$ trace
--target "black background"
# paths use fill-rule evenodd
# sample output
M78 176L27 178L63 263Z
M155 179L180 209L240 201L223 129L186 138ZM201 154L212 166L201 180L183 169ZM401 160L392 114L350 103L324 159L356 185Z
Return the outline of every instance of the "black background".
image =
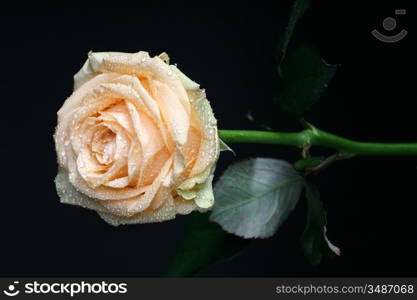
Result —
M274 49L288 19L291 1L259 2L227 2L211 4L177 2L152 4L137 0L134 5L80 7L75 11L62 8L48 14L11 16L2 16L0 20L1 45L0 49L1 137L0 275L7 276L69 276L106 275L159 276L166 271L187 220L187 216L163 223L114 227L103 222L95 212L60 204L53 182L57 167L52 136L56 122L56 112L72 91L72 77L83 64L89 50L135 52L143 49L153 55L166 51L181 70L205 88L221 129L259 129L262 123L283 131L298 131L302 128L295 122L282 118L271 106L277 79ZM337 163L316 177L328 215L328 234L331 240L342 249L342 256L312 268L305 259L298 242L305 222L305 200L300 201L298 207L273 238L253 241L247 249L230 259L224 260L201 271L198 276L416 276L417 157L363 157ZM376 28L387 34L382 27L382 19L394 15L394 8L409 8L394 0L384 6L377 2L366 7L360 1L337 1L337 5L324 1L315 1L296 29L293 45L305 44L316 45L327 62L342 65L318 105L305 118L320 128L349 138L370 141L417 142L414 54L410 50L416 38L409 21L414 13L410 9L405 16L397 16L397 32L403 28L410 32L405 39L395 44L385 44L375 39L369 32ZM217 176L230 164L239 159L257 156L283 158L294 162L298 155L290 149L265 145L237 145L232 145L237 156L224 152L218 165ZM246 117L247 111L252 111L256 122L250 122Z

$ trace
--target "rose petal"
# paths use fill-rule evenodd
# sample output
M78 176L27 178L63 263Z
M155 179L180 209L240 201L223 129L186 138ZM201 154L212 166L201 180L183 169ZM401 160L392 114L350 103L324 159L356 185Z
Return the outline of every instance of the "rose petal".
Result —
M134 215L147 209L151 203L161 186L164 179L168 173L171 167L172 159L168 159L159 174L152 183L146 192L141 196L129 199L113 201L102 201L101 204L105 207L107 211L118 216L126 217L130 217Z
M109 82L113 79L119 77L121 74L113 73L106 73L104 74L99 74L93 78L86 82L82 89L78 89L74 91L70 97L65 101L63 105L59 110L57 114L58 116L58 125L62 120L62 118L69 115L73 111L83 106L82 103L84 98L88 97L92 94L96 93L97 89L102 83Z
M90 68L81 77L88 77L90 73L99 72L115 72L123 74L134 74L138 76L156 78L171 87L182 103L183 103L188 113L190 110L188 96L179 78L173 74L172 69L163 60L158 57L150 58L148 53L141 51L137 53L119 53L115 52L97 53L89 53Z
M149 157L153 155L161 149L164 145L162 137L160 132L152 119L145 113L140 113L132 103L128 102L127 101L126 105L128 109L128 114L132 121L134 130L138 140L141 144L143 150L144 148L144 160L146 161Z
M128 130L131 135L135 135L135 130L134 132L132 121L129 116L128 110L126 106L125 101L121 101L120 103L104 111L100 112L102 116L105 116L112 117L113 120L122 126L127 130Z
M57 177L56 175L55 182L57 191L60 198L61 203L75 205L90 209L97 211L103 211L104 213L104 208L95 200L87 196L87 195L76 190L73 184L69 180L69 175L67 171L63 168L59 166Z
M205 92L197 92L193 101L192 100L192 105L193 111L195 111L201 123L201 131L203 135L202 140L196 162L191 172L190 176L194 176L203 172L209 167L213 165L217 161L219 153L219 141L217 129L217 122L215 118L210 105L206 97Z
M217 130L217 122L214 116L209 103L203 91L195 90L197 91L188 91L191 96L192 102L191 100L192 110L197 113L197 118L201 123L201 131L202 135L200 147L192 169L190 173L184 181L178 186L177 191L184 199L193 200L202 209L210 208L214 202L214 197L212 196L211 183L209 187L204 184L211 180L215 169L211 166L215 166L219 153L219 140Z
M164 205L155 210L150 208L142 212L136 214L130 217L122 217L112 214L101 212L98 213L105 221L112 225L116 226L124 224L139 224L166 221L175 218L176 213L177 209L172 196L169 190L165 188L159 190L155 197L154 201L160 202L164 202Z
M115 188L121 188L126 187L129 183L129 177L127 176L119 178L118 178L105 183L104 182L104 186Z
M190 201L186 200L181 197L176 197L174 203L175 201L175 205L176 213L178 214L185 215L190 213L195 210L199 210L198 206L193 202L195 201Z
M151 85L152 93L153 97L158 101L159 107L163 117L166 121L170 129L169 131L173 138L173 140L181 146L185 144L187 140L188 132L190 124L190 120L188 115L182 104L181 104L177 95L166 85L158 81L154 80Z
M194 200L194 201L199 208L207 209L212 207L214 203L214 197L212 187L212 181L214 176L212 174L203 184L199 191L198 191Z
M180 80L186 90L194 90L199 89L200 85L192 80L183 73L174 65L170 65L171 70L175 73Z

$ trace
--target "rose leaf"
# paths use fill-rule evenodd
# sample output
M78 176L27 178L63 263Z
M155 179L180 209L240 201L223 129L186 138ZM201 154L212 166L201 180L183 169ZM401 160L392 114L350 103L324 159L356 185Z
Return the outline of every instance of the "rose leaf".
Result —
M215 204L210 219L215 222L221 225L226 231L245 238L266 238L272 236L294 208L299 198L302 188L303 179L299 174L289 163L281 160L266 158L255 158L236 163L228 167L228 168L217 182L214 189L215 199Z
M321 201L318 189L312 183L306 183L305 186L306 187L305 191L308 204L307 225L301 237L301 244L305 254L311 264L316 265L320 263L323 257L333 257L336 255L340 256L340 249L332 244L328 239L326 233L326 214Z
M193 212L190 216L186 226L184 235L177 249L167 274L168 277L186 277L191 276L206 266L219 260L235 254L248 245L249 241L228 233L223 230L219 225L209 221L209 213L205 213Z
M277 54L278 69L280 74L280 66L285 57L290 39L294 30L295 26L298 21L303 15L308 8L309 8L310 2L309 0L296 0L293 5L288 24L285 31L283 35L279 40L277 46L277 51L276 56Z
M280 83L278 97L277 101L280 108L286 114L299 118L316 102L325 90L336 72L337 66L327 64L320 56L317 49L309 47L300 47L288 54L282 65L282 77Z

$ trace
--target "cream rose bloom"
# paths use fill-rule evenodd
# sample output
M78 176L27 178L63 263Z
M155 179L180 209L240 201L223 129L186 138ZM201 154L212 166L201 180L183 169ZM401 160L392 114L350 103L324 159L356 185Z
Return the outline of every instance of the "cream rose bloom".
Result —
M58 112L58 124L54 135L59 167L55 183L61 202L96 210L104 220L113 225L162 221L172 219L178 214L187 214L194 210L204 211L210 209L214 202L212 187L213 174L219 153L219 141L216 122L204 90L200 89L198 84L188 78L175 65L169 65L169 58L165 53L151 58L147 52L129 53L104 52L90 54L82 69L74 76L74 92L65 102Z

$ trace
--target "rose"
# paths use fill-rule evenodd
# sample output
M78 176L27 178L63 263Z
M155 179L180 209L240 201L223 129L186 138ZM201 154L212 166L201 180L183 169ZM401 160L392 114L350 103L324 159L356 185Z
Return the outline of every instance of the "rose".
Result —
M205 211L212 207L214 199L211 185L216 162L219 154L219 143L216 122L204 90L200 89L198 84L188 78L175 65L169 65L169 58L165 53L151 59L146 51L132 54L109 52L99 53L90 53L84 66L74 77L74 92L65 102L58 112L58 124L54 135L59 167L55 182L61 202L96 210L104 220L113 225L162 221L174 218L176 214L187 214L194 210Z

